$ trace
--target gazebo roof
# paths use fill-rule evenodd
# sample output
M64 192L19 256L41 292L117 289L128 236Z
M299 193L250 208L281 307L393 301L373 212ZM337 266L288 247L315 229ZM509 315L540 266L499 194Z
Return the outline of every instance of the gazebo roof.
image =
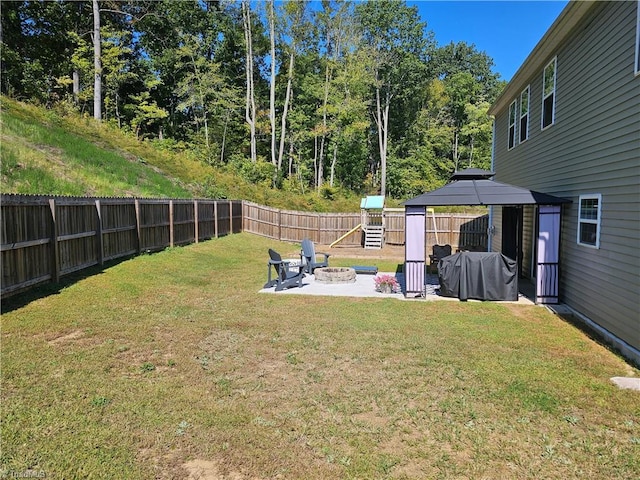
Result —
M533 204L556 205L567 203L571 203L571 200L554 196L491 180L495 173L479 169L467 169L455 173L451 178L451 182L442 187L404 202L404 206L431 206L480 205L529 205Z

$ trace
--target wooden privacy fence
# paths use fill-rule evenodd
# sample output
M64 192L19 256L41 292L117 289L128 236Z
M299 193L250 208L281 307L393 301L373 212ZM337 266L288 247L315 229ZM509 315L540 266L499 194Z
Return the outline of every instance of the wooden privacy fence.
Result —
M282 210L243 201L212 200L64 197L1 194L1 215L2 295L9 295L39 284L59 280L62 276L115 259L174 246L183 245L243 231L283 241L299 242L306 238L323 245L330 244L359 225L361 221L361 213L316 213ZM452 245L453 249L461 247L487 249L488 215L437 214L427 216L426 223L427 248L436 243ZM394 245L405 245L405 219L403 209L385 210L385 242ZM362 245L362 234L357 232L341 241L341 245Z
M2 295L8 295L38 284L58 280L64 275L96 265L102 265L105 261L179 245L183 245L242 231L242 201L200 200L59 197L1 194L1 214Z
M356 227L361 223L361 213L316 213L282 210L244 201L243 206L243 231L283 241L299 242L306 238L323 245L328 245ZM486 250L487 244L488 214L429 214L426 219L426 242L429 247L437 243L451 245L454 250L461 247ZM405 245L405 219L403 209L387 209L385 213L385 243L395 245ZM359 231L341 240L340 245L358 246L362 244L362 237Z

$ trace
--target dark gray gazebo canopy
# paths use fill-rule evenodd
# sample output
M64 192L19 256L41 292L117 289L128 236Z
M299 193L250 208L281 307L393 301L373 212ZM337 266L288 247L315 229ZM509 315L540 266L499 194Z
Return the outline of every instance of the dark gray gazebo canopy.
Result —
M404 202L404 206L446 206L469 205L527 205L531 204L552 205L559 205L565 203L571 203L571 200L566 199L491 180L495 173L479 169L467 169L456 173L451 178L451 182L447 185Z

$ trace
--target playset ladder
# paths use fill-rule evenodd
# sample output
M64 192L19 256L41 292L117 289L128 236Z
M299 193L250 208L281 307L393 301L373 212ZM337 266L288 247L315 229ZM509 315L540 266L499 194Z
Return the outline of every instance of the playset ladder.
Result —
M364 228L365 236L364 249L381 249L383 244L384 232L384 227L381 225L369 225Z

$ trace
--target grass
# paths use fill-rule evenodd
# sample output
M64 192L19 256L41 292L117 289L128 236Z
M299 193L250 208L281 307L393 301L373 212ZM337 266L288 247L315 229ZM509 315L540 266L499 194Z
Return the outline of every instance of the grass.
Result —
M149 167L142 159L146 157L143 144L137 145L137 150L123 150L124 145L116 143L126 137L110 136L108 128L99 129L89 121L77 118L74 124L66 123L52 112L48 112L2 98L2 158L1 175L3 192L71 195L76 196L113 196L130 195L153 197L165 196L183 198L192 196L190 192L169 176ZM95 135L96 131L102 133L98 140ZM131 141L129 147L134 145Z
M2 318L2 448L0 469L8 475L26 471L45 472L48 478L185 478L196 470L208 479L451 478L637 478L640 471L640 404L637 392L616 389L609 377L629 374L631 366L542 307L512 304L403 301L373 298L313 297L257 294L266 278L266 248L273 247L285 254L297 251L296 245L280 244L244 233L125 261L74 282L54 292L4 306ZM381 270L395 270L393 262L378 261ZM351 264L351 259L332 259L332 264Z

